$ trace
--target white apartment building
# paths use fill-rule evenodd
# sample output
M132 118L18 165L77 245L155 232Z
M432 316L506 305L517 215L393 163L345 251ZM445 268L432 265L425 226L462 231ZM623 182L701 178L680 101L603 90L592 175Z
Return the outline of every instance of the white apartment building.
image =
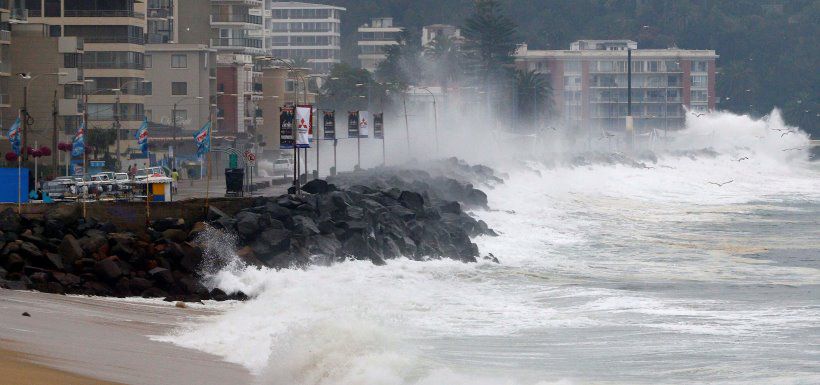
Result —
M399 36L404 29L393 25L393 19L388 17L383 18L373 18L369 24L364 24L358 28L359 39L358 44L360 52L358 56L361 67L371 72L375 72L379 65L387 56L385 49L391 46L399 44Z
M341 62L341 38L340 31L341 21L340 17L345 8L335 6L297 2L285 2L266 0L265 21L265 47L272 57L292 61L305 60L313 73L322 74L328 74L333 66Z

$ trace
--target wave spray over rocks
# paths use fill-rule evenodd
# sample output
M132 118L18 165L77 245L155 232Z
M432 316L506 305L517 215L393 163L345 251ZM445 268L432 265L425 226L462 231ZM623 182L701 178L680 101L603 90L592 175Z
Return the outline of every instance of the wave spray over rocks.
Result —
M315 198L280 203L309 206L306 239L335 235L333 258L316 260L310 248L291 247L287 259L250 247L265 268L250 263L244 252L223 247L229 243L213 236L211 252L228 263L207 275L207 287L248 294L250 299L203 323L190 324L160 339L214 354L249 368L264 384L424 384L747 383L800 384L820 381L815 364L820 357L806 342L819 338L815 326L820 314L815 293L820 284L820 248L816 231L820 208L820 168L809 160L807 137L798 131L783 137L780 130L796 130L783 125L776 112L761 120L721 113L690 119L686 128L640 154L581 151L548 154L534 153L495 162L494 178L461 181L486 192L486 202L458 203L475 219L462 227L478 248L476 263L462 263L463 258L426 258L437 254L429 250L394 258L366 240L370 231L388 231L374 226L357 234L349 221L369 221L378 212L411 216L422 228L431 208L447 219L444 200L459 200L430 188L409 189L414 171L394 171L397 182L384 170L368 174L341 176L332 182L349 196L333 207L334 192L320 193L318 206L329 205L334 226L320 225L324 214L312 215ZM349 258L349 240L358 235L378 258ZM426 204L413 210L402 203L401 194L388 187L418 191ZM286 260L296 262L299 268L276 269ZM417 167L436 179L435 166Z

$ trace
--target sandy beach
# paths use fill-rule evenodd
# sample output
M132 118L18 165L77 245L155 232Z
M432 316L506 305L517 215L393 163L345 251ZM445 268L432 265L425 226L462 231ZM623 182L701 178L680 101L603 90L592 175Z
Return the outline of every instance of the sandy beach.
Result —
M253 382L253 377L243 367L221 361L218 357L152 340L148 336L166 334L179 324L216 314L216 311L200 304L178 309L173 303L152 301L63 296L39 293L4 290L0 289L0 378L11 384L106 384L114 383L135 384L244 384ZM25 311L30 317L22 316Z

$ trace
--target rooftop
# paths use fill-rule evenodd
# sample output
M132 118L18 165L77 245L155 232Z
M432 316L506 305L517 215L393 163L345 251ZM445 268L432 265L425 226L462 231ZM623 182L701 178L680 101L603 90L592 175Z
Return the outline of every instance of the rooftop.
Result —
M333 9L337 10L346 11L346 8L330 5L308 3L304 2L283 1L281 2L271 2L271 9L303 9L307 8L326 9Z

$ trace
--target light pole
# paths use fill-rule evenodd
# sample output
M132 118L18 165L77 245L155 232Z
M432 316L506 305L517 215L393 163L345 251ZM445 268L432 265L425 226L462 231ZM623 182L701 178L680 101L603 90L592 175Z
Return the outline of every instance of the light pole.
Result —
M128 89L125 87L131 83L143 82L145 80L139 79L135 80L131 80L121 84L119 88L114 88L110 90L116 93L114 117L115 121L116 141L116 171L121 171L121 151L120 147L121 135L121 110L120 101L123 89Z
M57 72L53 73L44 73L33 76L29 73L18 73L19 76L26 81L26 83L23 88L23 106L19 114L22 116L22 144L21 149L23 160L28 160L27 147L28 126L33 122L28 112L27 105L28 90L32 83L37 79L46 76L67 76L68 74L64 72Z
M435 142L436 144L436 156L440 155L439 154L439 141L438 134L437 111L437 104L435 95L426 87L419 87L419 89L421 89L429 93L433 99L434 115Z
M194 96L190 97L186 97L176 100L173 105L172 112L172 135L171 156L170 164L172 169L176 169L176 162L177 140L178 133L177 120L177 108L179 103L186 100L194 100L192 99L200 100L205 99L201 96Z

